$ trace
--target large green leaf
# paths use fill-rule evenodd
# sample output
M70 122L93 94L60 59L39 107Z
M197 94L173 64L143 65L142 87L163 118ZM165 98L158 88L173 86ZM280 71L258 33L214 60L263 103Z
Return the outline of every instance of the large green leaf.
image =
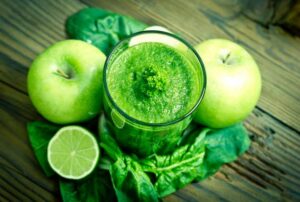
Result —
M199 169L203 163L203 159L205 152L205 135L210 130L206 129L200 132L196 131L195 133L189 135L194 138L190 138L191 141L186 142L186 144L176 149L172 154L162 156L154 155L139 162L145 171L153 173L156 175L156 180L154 185L160 197L166 196L185 186L190 183L202 173L199 173Z
M241 123L229 127L209 132L206 138L205 142L206 146L205 155L203 163L201 167L201 172L203 172L203 175L198 177L196 180L202 180L216 173L220 168L223 164L233 162L249 148L251 142L248 135L246 130Z
M111 165L109 170L118 200L119 201L150 201L158 201L158 196L156 191L149 177L143 170L141 166L137 161L137 157L124 154L119 147L114 139L109 132L108 125L104 117L101 117L99 124L100 136L101 141L100 145L104 150L106 155L108 155L111 160ZM102 167L107 167L107 164Z
M147 26L147 25L134 19L130 17L124 16L105 10L97 8L84 8L71 16L67 19L66 24L66 32L70 38L83 40L96 46L107 55L109 54L111 50L119 41L132 34L136 32L144 30Z
M148 202L146 201L153 202L158 201L158 196L156 191L149 177L142 169L141 165L128 156L126 156L117 160L111 167L110 172L116 193L118 197L119 201L141 201Z
M54 173L49 164L47 158L47 147L50 140L54 135L60 128L60 126L54 125L52 124L39 121L34 121L36 122L31 122L27 124L27 130L30 142L33 149L36 157L45 174L48 176L51 176L56 173Z
M98 128L100 139L100 145L104 150L105 152L112 160L114 162L123 157L123 154L120 148L113 137L112 138L112 133L109 128L109 124L106 120L104 116L105 115L102 115L99 120Z
M60 183L59 181L61 195L64 202L97 202L116 201L116 195L115 195L111 181L109 172L100 169L96 169L91 175L84 179L75 181L75 180L60 179Z
M180 145L172 154L163 156L155 155L152 156L140 161L141 164L145 172L149 172L155 174L156 178L154 186L158 193L159 197L164 197L189 184L194 181L200 181L216 173L223 164L231 162L235 160L249 148L250 142L248 135L242 124L237 124L227 128L216 130L195 128L192 124L188 129L182 140Z

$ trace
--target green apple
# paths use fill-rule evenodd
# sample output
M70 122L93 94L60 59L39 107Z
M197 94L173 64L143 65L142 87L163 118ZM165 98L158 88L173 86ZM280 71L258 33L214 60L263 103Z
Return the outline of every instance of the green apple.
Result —
M137 45L141 43L149 42L153 42L162 43L170 46L175 48L180 51L185 52L187 51L187 48L185 44L184 44L179 40L175 38L168 35L163 35L159 33L150 33L146 34L142 34L134 36L130 39L129 43L129 47ZM156 26L150 26L143 30L146 31L158 31L167 33L175 35L171 31L164 27L155 25Z
M145 30L154 30L167 32L171 33L171 31L164 27L156 25L152 25L154 26L150 26L144 29Z
M221 128L226 127L241 121L246 118L255 106L260 96L261 90L261 77L259 69L256 63L249 53L245 49L233 42L223 39L211 39L199 44L195 48L202 59L206 70L207 78L207 87L204 97L195 114L194 119L197 122L212 128Z
M148 42L153 42L170 43L172 44L174 43L174 39L167 36L166 37L162 37L162 35L160 35L153 33L154 34L142 35L138 35L131 38L129 42L129 47L134 46L141 43ZM167 28L159 26L150 26L146 28L145 27L144 31L160 31L164 32L171 33ZM173 40L171 41L169 42L169 40Z
M66 124L84 121L90 119L99 113L102 103L103 68L106 58L102 52L95 47L85 42L77 40L67 40L56 43L47 49L34 60L29 70L27 81L28 88L28 92L33 104L39 113L49 121L60 124Z

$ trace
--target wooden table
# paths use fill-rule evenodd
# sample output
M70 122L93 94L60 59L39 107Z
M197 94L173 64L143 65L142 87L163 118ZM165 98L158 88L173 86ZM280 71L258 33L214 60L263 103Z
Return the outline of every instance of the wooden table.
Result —
M218 1L182 0L101 0L85 0L81 2L70 0L63 1L19 0L2 0L0 4L0 80L0 118L1 122L0 147L0 201L55 201L60 200L57 181L46 177L42 172L35 158L29 143L26 131L26 122L41 119L29 100L26 87L26 76L29 67L34 58L48 46L60 40L66 39L64 24L67 17L82 8L88 6L96 6L134 17L150 25L162 25L179 34L194 45L204 40L212 38L226 38L234 41L245 47L252 55L260 67L263 79L263 87L261 99L253 112L245 121L245 125L249 131L252 142L250 150L235 162L225 166L214 176L202 182L193 184L164 199L166 201L300 201L300 95L300 38L294 37L275 27L262 27L241 14L234 12L231 6L221 5Z

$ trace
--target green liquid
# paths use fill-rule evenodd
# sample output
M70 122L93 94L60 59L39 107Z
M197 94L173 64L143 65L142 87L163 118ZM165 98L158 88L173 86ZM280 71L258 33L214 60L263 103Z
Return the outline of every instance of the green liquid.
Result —
M107 82L110 93L114 101L120 109L130 116L140 121L151 123L165 123L180 118L190 111L197 101L200 93L199 79L194 68L188 59L183 55L172 47L159 43L150 42L144 43L131 47L120 54L112 64L107 73Z

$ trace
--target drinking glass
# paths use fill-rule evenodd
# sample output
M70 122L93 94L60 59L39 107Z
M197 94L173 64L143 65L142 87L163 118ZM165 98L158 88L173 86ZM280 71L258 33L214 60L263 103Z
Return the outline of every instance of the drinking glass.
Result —
M108 57L105 63L103 81L104 85L104 109L106 117L110 123L115 139L124 150L135 153L140 156L144 157L155 153L160 154L165 154L171 152L173 148L177 145L184 131L192 120L192 117L197 107L201 101L204 95L206 84L206 76L203 63L200 57L191 45L176 35L167 32L159 31L143 31L134 34L118 43L114 48ZM133 46L143 43L148 43L150 42L156 42L165 44L174 48L190 61L197 75L196 74L198 85L201 87L198 93L198 98L191 109L184 115L168 122L156 123L150 123L141 121L129 115L119 107L112 97L107 82L108 71L112 68L114 62L124 51Z

